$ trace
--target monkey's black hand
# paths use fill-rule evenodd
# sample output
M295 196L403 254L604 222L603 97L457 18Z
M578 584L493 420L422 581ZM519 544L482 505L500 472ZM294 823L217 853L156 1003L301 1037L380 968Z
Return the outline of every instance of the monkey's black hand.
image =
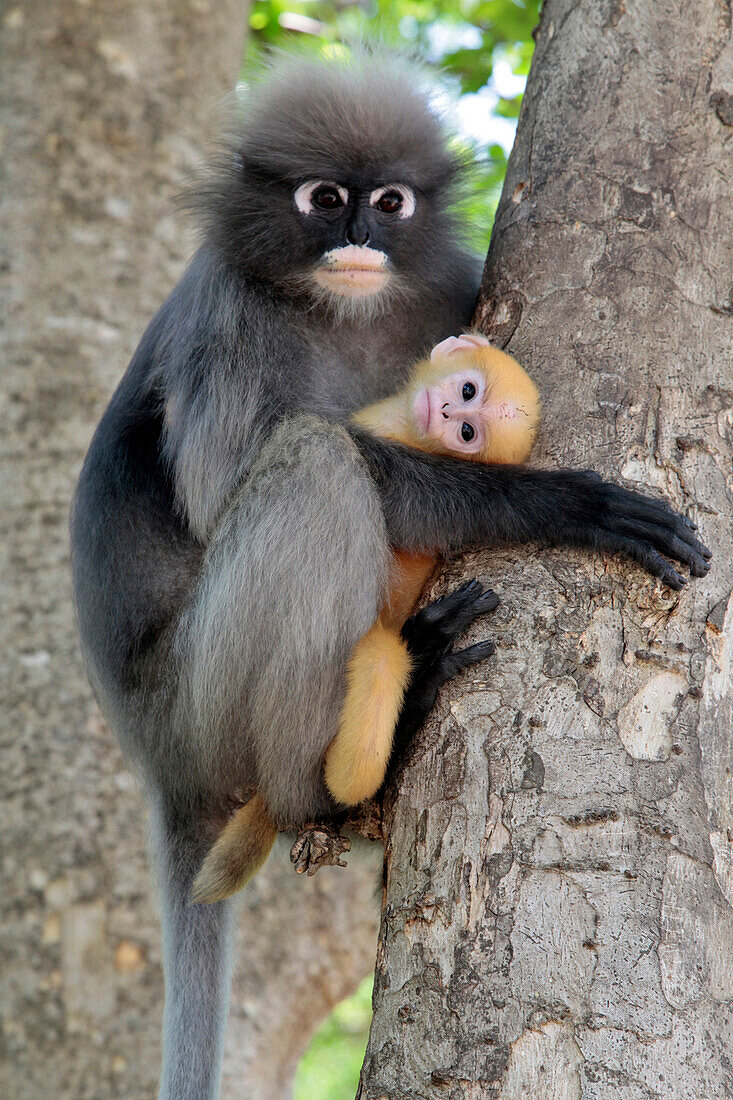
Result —
M443 595L406 620L401 632L411 654L419 662L433 659L437 653L441 653L480 616L495 610L499 603L499 597L491 590L484 590L480 582L474 579L465 583L453 592Z
M704 576L709 569L710 551L697 539L695 524L674 512L666 503L602 480L594 471L562 470L531 470L524 467L472 463L438 455L429 455L378 439L352 427L351 435L369 466L379 492L391 545L408 550L429 546L446 553L480 547L535 541L557 546L571 545L621 553L636 561L673 588L680 589L686 580L664 557L672 558L689 567L692 576Z
M663 554L689 567L691 576L701 577L709 573L711 552L697 537L697 526L689 519L673 511L665 502L642 495L614 484L604 482L597 474L587 470L584 475L588 483L588 503L590 515L595 514L591 540L587 540L588 528L578 532L582 543L589 541L600 550L621 553L635 560L673 589L680 590L688 580L667 562Z
M453 653L449 648L457 637L480 616L495 610L499 602L498 596L491 590L484 591L478 580L472 580L428 605L407 620L401 631L414 662L410 685L406 693L395 732L394 753L402 751L416 730L423 724L435 701L439 688L463 670L490 657L495 651L494 642L484 641Z

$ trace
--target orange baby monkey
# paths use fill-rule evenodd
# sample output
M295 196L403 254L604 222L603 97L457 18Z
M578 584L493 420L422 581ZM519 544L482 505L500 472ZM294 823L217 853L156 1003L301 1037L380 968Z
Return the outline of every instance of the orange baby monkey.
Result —
M523 463L530 454L538 426L540 403L536 386L515 360L490 344L481 334L468 333L442 341L433 349L430 358L417 363L406 386L401 391L354 414L353 422L379 436L429 452L485 463ZM396 550L389 590L380 617L356 646L348 665L346 691L338 731L325 753L324 780L335 802L353 807L376 793L384 780L399 719L416 664L402 631L439 559L436 554L410 554ZM235 893L253 876L268 856L277 833L262 798L257 794L231 817L207 856L194 883L192 901L213 902ZM482 643L463 652L468 655L455 671L491 654L491 643ZM492 609L498 601L491 592L480 594L475 615Z
M429 359L418 362L405 389L354 414L354 422L380 436L427 451L488 463L523 463L531 452L539 420L540 403L537 388L518 363L479 334L471 333L445 340L434 348ZM383 612L372 628L356 646L348 667L346 694L337 735L325 754L324 779L333 798L344 805L355 805L374 794L382 784L392 749L394 733L415 664L401 630L438 562L437 555L395 552L393 578Z

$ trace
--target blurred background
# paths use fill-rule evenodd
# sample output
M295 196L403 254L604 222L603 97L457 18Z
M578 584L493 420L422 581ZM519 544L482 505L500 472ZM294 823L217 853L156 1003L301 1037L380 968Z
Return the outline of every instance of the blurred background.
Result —
M253 4L249 22L250 33L240 79L246 85L248 69L267 55L268 50L295 46L319 52L348 48L348 42L375 36L401 50L407 50L435 73L436 97L462 147L476 161L465 203L465 216L471 244L480 255L487 251L534 47L533 32L538 23L541 0L368 0L364 2L321 3L317 0L262 0ZM300 1064L296 1078L295 1100L352 1100L357 1086L371 1018L371 977L362 983L355 995L342 1002L318 1030Z

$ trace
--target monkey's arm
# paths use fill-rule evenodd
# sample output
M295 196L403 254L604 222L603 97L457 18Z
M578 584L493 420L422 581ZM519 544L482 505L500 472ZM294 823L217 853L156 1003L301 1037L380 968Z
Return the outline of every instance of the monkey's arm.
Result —
M370 469L381 498L389 539L393 545L406 550L434 549L443 552L460 551L481 546L531 541L582 547L626 555L673 588L680 589L687 580L665 560L665 555L688 566L692 576L704 576L709 570L710 551L696 538L696 524L676 513L665 503L605 481L593 471L557 470L531 470L521 467L481 465L417 452L405 446L385 442L354 426L348 428Z

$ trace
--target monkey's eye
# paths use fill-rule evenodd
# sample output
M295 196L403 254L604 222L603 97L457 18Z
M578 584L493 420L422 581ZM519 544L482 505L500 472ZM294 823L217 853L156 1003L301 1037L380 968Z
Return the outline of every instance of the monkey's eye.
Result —
M377 209L386 214L393 214L397 213L401 210L403 203L403 198L401 194L396 191L386 191L375 204Z
M317 179L304 182L294 192L294 200L296 208L304 215L313 214L315 210L328 211L335 211L346 205L348 201L348 190L334 181Z
M415 196L412 190L405 185L399 184L380 186L371 192L369 199L370 205L377 209L381 213L395 216L400 219L408 219L414 214L416 205Z
M327 210L333 210L343 206L344 203L340 194L336 187L328 185L322 185L315 190L312 195L312 201L314 205L320 209Z
M476 388L474 384L470 382L466 382L463 386L462 393L463 400L467 402L473 399L476 394Z
M461 428L461 435L463 440L468 443L472 441L475 436L475 430L471 424L464 422Z

